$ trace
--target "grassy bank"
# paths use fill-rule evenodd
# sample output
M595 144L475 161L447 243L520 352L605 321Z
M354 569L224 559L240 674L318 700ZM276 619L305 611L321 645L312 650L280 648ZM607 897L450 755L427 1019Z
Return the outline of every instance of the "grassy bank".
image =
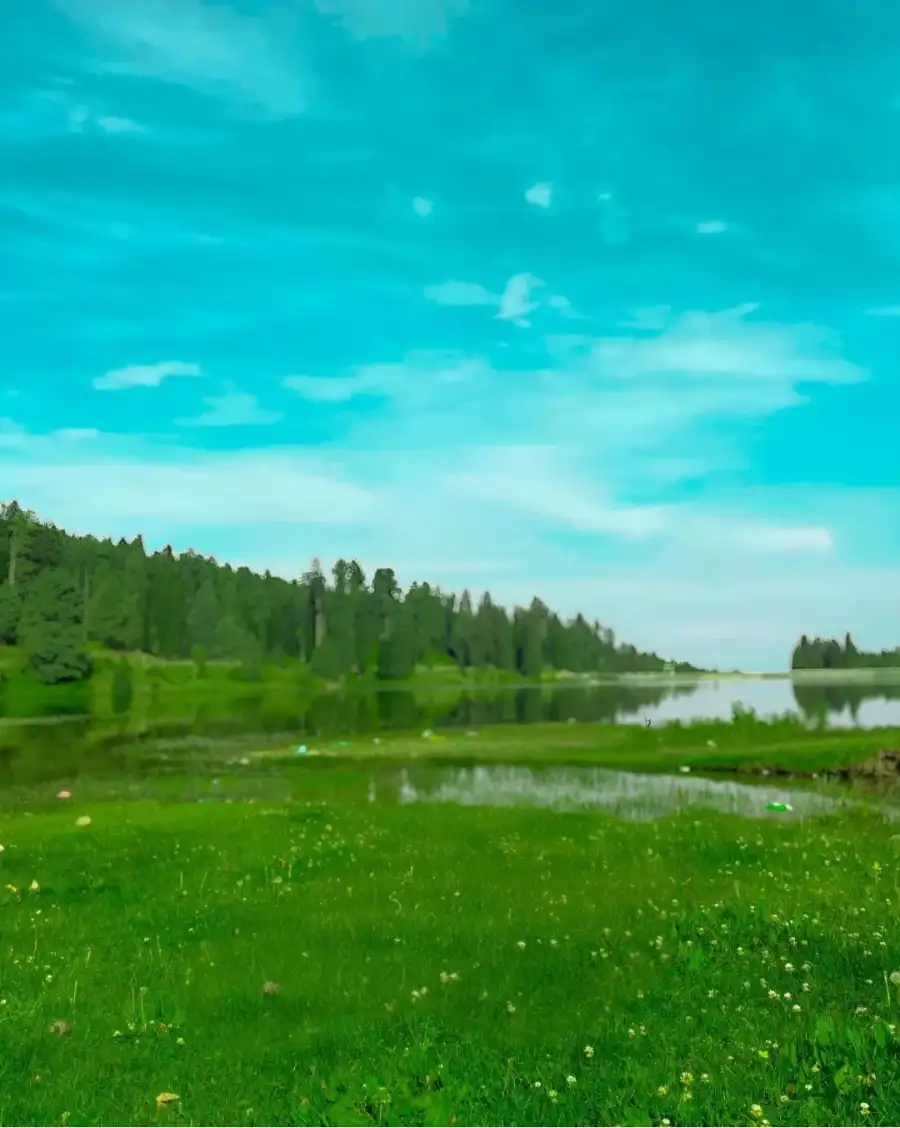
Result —
M880 819L857 815L854 822L755 823L706 815L639 825L535 810L374 807L350 801L338 805L114 805L0 819L0 915L0 1120L8 1124L328 1124L891 1124L900 1105L896 988L884 978L900 966L898 843ZM178 1095L158 1109L159 1094Z
M709 721L682 725L675 723L649 729L639 725L556 724L504 725L476 730L358 736L339 741L327 739L308 745L313 755L336 756L353 761L401 761L421 759L448 760L458 762L535 764L539 763L582 764L639 771L673 771L683 766L708 772L727 772L752 764L797 771L823 771L865 761L885 748L900 747L900 728L826 730L807 727L794 717L767 721L751 716L731 722ZM293 746L252 751L258 759L303 762Z
M352 769L411 763L542 765L582 765L640 772L676 773L682 769L725 775L762 768L806 773L831 771L866 762L885 749L900 748L900 727L861 730L808 728L794 718L764 721L749 715L732 722L714 721L656 727L587 723L493 724L469 729L365 730L366 718L354 714L343 737L334 717L323 714L326 735L317 736L299 729L293 737L276 700L253 714L254 724L246 728L245 710L237 709L234 730L215 712L211 726L201 726L197 715L170 721L156 716L150 724L138 712L116 719L37 723L0 722L0 788L4 805L16 805L20 793L51 796L62 787L76 787L83 794L86 782L120 781L176 772L205 776L261 770L276 777L318 766L333 768L340 764ZM296 754L301 744L307 754Z

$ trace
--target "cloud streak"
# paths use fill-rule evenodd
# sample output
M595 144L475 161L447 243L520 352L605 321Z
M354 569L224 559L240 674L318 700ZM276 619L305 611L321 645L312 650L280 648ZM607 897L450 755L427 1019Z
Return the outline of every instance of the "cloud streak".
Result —
M866 369L845 359L839 352L840 339L824 327L808 324L786 325L753 318L758 308L755 302L715 313L692 311L675 318L654 338L612 338L599 342L592 353L595 363L605 371L622 378L632 379L655 375L718 377L810 383L849 384L861 382L869 376Z
M94 389L107 391L159 387L163 381L175 377L199 377L203 375L202 370L197 364L179 361L167 361L149 365L130 365L110 371L94 379L93 383Z
M547 209L551 207L553 196L553 189L551 185L547 183L537 183L528 189L524 195L526 201L533 206L543 209Z
M286 8L279 6L275 16L267 20L242 14L235 8L220 4L211 6L196 0L136 0L124 6L112 0L55 0L58 8L94 37L98 49L91 68L103 74L131 76L188 88L210 99L226 98L233 107L277 117L291 117L306 111L311 96L312 78L308 67L293 54L285 53L285 33L296 28L285 16Z
M279 422L283 417L283 413L262 407L255 395L232 390L224 395L204 397L203 401L205 408L196 416L176 419L176 425L183 427L227 427L268 426Z

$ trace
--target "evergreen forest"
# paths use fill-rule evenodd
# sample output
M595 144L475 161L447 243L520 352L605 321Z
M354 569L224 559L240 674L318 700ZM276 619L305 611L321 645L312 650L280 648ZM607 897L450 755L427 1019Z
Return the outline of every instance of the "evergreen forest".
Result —
M836 639L801 636L792 654L791 670L842 670L895 668L900 667L900 647L876 652L868 652L857 648L849 632L842 642Z
M317 560L292 580L225 565L195 552L147 551L141 537L117 541L69 534L13 501L0 507L0 646L16 646L25 654L27 674L43 684L76 682L90 676L93 654L98 648L125 653L141 652L164 660L193 660L201 670L207 662L232 662L248 680L259 678L263 667L303 663L313 675L332 681L363 676L399 681L421 668L453 665L464 671L486 668L533 680L550 670L576 673L697 672L689 663L673 662L618 641L612 629L578 615L566 622L535 596L529 606L507 611L485 592L476 601L468 591L450 595L422 580L402 591L391 567L380 567L368 578L356 561L338 560L327 576Z

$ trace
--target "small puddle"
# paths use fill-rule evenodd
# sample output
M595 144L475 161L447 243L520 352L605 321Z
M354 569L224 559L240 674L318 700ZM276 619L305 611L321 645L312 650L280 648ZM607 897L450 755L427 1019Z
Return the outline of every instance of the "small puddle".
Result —
M464 806L530 806L562 811L603 811L628 820L649 821L689 808L702 808L754 818L794 819L826 814L846 805L846 800L818 793L811 789L747 784L688 775L639 774L595 768L559 768L535 770L522 767L488 765L463 768L431 765L421 771L404 769L390 778L370 781L369 801L387 800L405 804L449 803ZM791 811L777 813L765 809L769 803L791 804Z

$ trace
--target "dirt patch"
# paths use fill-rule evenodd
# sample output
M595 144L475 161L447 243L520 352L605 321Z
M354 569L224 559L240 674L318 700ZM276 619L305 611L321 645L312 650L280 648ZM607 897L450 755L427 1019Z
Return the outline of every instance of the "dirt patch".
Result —
M795 779L816 779L840 781L863 780L886 783L893 782L900 782L900 748L881 750L865 762L850 764L844 767L815 772L797 770L759 764L742 765L739 769L741 773L759 776Z

